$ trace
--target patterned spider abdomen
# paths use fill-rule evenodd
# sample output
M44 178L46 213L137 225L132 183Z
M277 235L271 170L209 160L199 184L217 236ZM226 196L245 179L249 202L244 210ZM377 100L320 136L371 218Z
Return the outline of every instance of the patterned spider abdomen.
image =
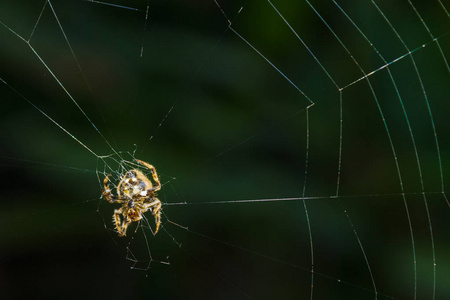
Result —
M117 193L118 191L119 196L124 196L131 199L138 197L145 197L149 195L149 190L152 190L153 185L141 171L137 170L129 170L125 175L119 184L117 188Z

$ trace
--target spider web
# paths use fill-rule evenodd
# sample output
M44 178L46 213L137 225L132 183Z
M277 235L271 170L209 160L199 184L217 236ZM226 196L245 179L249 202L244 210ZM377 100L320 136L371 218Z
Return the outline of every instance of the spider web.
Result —
M5 296L13 298L13 291L39 287L40 294L60 297L81 284L112 298L150 295L160 298L238 298L265 299L302 297L309 299L448 299L450 204L446 194L450 136L448 121L450 16L446 2L404 1L204 1L193 3L178 1L14 1L0 4L2 117L3 231L5 250L2 257ZM118 238L110 219L116 207L100 198L104 177L109 174L116 185L129 169L140 168L137 158L155 165L163 185L158 195L163 203L162 229L154 236L154 219L149 211L140 223L130 225L128 238ZM14 287L20 276L21 288ZM145 272L130 272L129 267Z

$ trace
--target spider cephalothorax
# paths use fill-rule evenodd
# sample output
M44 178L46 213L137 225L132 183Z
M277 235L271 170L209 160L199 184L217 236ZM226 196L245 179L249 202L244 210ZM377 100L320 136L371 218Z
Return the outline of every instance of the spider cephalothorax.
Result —
M113 221L120 236L125 236L128 225L133 222L139 221L143 218L143 214L150 209L155 218L156 228L154 234L158 232L160 225L161 202L156 196L156 191L161 190L161 185L155 167L141 160L136 161L148 168L151 171L153 180L156 184L154 187L152 183L141 171L134 169L127 171L120 181L117 187L117 195L113 195L109 186L109 181L110 173L104 178L104 189L101 193L109 203L121 203L122 207L114 211Z

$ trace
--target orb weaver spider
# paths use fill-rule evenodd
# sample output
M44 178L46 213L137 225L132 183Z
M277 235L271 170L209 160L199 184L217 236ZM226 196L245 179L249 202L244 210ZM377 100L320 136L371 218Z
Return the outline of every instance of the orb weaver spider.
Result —
M103 183L105 188L102 191L102 195L109 203L118 203L124 205L114 211L113 219L119 236L125 236L128 226L133 222L140 221L146 211L150 210L155 218L156 228L154 235L158 232L161 222L161 202L156 196L156 192L161 189L161 185L155 167L144 161L136 160L141 164L147 168L152 172L152 177L156 184L154 187L152 183L140 170L134 169L127 171L120 181L117 187L117 195L113 195L109 186L109 181L110 173L106 176Z

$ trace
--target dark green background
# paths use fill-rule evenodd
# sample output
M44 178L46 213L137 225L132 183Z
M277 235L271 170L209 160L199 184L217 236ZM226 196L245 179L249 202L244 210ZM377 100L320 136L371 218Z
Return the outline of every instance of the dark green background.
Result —
M142 10L135 11L82 1L54 0L52 4L81 67L82 75L48 4L30 43L105 138L103 139L25 43L4 26L0 26L0 77L9 85L0 84L1 195L0 224L0 290L3 299L34 297L52 299L107 298L120 299L309 299L311 292L311 251L304 205L302 200L240 203L229 203L236 200L302 197L305 178L306 134L306 108L310 102L231 30L214 1L150 1L148 25L144 34L146 0L113 2ZM397 299L413 299L414 277L411 238L394 156L374 95L385 117L396 152L413 229L417 262L417 299L433 299L433 266L429 226L414 148L399 98L386 68L342 90L342 161L339 196L336 197L340 135L340 92L267 1L219 1L237 31L315 102L309 109L309 148L305 195L311 226L314 248L314 299L374 299L373 285L354 230L358 234L373 273L379 300L386 294ZM392 25L388 25L370 1L338 1L341 6L389 63L408 53L392 29L396 30L412 52L430 104L439 141L444 183L448 186L450 157L449 92L449 71L437 46L407 1L376 1ZM100 199L100 185L96 171L104 172L104 164L23 99L19 93L47 114L98 155L113 154L105 139L118 151L135 152L136 158L155 164L164 186L159 195L164 204L189 203L185 205L164 205L163 230L148 241L154 260L170 261L170 267L154 261L148 271L129 270L130 262L125 259L127 243L139 260L146 260L147 248L141 231L125 240L117 237L110 222L114 206ZM449 298L450 207L443 197L439 161L428 109L411 57L407 56L389 66L414 134L431 221L436 254L436 299ZM305 1L272 1L341 88L364 76L352 59ZM386 64L332 1L316 1L312 3L367 74ZM0 1L0 21L27 40L45 1ZM438 2L416 1L412 2L449 60L450 38L450 18ZM167 218L187 229L169 224Z

